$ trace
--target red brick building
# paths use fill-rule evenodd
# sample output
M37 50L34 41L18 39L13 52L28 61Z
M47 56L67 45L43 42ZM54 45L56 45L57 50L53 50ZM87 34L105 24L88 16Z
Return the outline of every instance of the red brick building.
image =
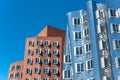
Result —
M22 63L18 62L14 63L10 65L9 75L8 80L62 80L62 61L63 51L63 47L65 32L62 30L57 29L49 26L47 26L35 37L27 38L26 41L25 52L24 57L24 61L20 62ZM15 76L16 68L15 71L11 71L11 67L14 66L16 67L16 65L20 65L21 67L20 71L18 71L18 75L19 74L17 78ZM13 75L12 77L11 79L11 75Z

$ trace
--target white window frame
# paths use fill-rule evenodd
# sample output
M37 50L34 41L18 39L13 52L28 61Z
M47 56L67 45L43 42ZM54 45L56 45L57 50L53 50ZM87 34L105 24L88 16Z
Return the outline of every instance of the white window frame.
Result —
M108 9L108 14L109 18L118 18L118 10L116 9ZM117 16L111 16L111 12L109 11L113 10L111 11L115 10L115 14L113 14Z
M38 64L40 64L41 60L40 57L36 57L35 59L35 63ZM37 62L37 58L39 61L40 62Z
M74 40L77 41L82 39L82 34L82 32L80 31L74 31L73 34ZM77 37L78 36L81 36L81 38L75 39L75 33L77 33ZM78 35L80 32L81 34L81 35Z
M58 68L53 68L52 70L52 74L58 74ZM53 73L53 69L57 71L56 73Z
M58 59L59 58L53 58L52 60L52 64L58 64ZM57 63L53 63L54 61L55 59L57 62Z
M32 73L32 69L31 68L27 68L26 67L26 72L27 72L27 69L31 70L30 71L30 73L26 73L27 75L30 75Z
M58 80L58 78L52 78L52 80Z
M120 38L119 40L115 39L117 40L113 40L113 46L114 50L120 50L120 48L117 48L116 46L116 42L115 41L120 41ZM117 43L118 43L119 42L117 42Z
M116 68L120 69L118 68L120 68L119 64L120 65L118 61L118 60L120 57L117 57L115 58Z
M41 48L37 48L36 50L36 54L38 55L39 54L41 54L42 51ZM38 49L39 51L39 53L37 51Z
M32 58L28 58L27 61L27 65L28 64L32 65L33 61ZM30 60L30 64L28 61L28 60Z
M58 47L59 46L58 41L53 41L52 44L53 47ZM53 45L54 43L54 42L58 45Z
M34 46L34 42L35 41L31 40L27 43L30 43L27 45L30 46L32 46L30 47ZM30 44L31 41L33 43Z
M42 44L42 40L41 40L37 40L36 43L37 46L41 46ZM41 43L39 44L38 45L38 41Z
M86 69L87 71L91 71L95 68L94 67L93 59L90 59L86 61ZM92 63L93 67L93 68L88 69L88 61L92 61L93 65Z
M33 50L31 49L28 50L28 55L33 55Z
M71 64L72 63L71 56L69 55L64 55L64 63L67 64ZM66 56L70 56L70 62L67 62L66 60Z
M58 49L54 49L52 52L53 55L58 55ZM53 53L53 51L56 51L56 54Z
M89 38L89 28L88 27L84 29L83 32L83 37L87 39ZM85 35L86 32L84 31L87 30L87 34Z
M44 58L44 64L45 64L49 64L49 58L45 58ZM45 59L48 61L45 63Z
M63 70L63 79L72 79L72 71L70 69L70 78L65 78L65 71L69 71L67 70Z
M92 46L91 42L89 42L84 45L85 53L88 54L86 53L91 53L92 48L91 50ZM90 50L88 51L87 52L86 45L90 45Z
M47 40L45 41L44 42L44 46L50 46L50 40ZM48 43L48 45L45 45L45 42L47 41Z
M45 49L44 52L45 55L47 55L51 52L50 51L49 49ZM45 50L47 50L47 53L45 53Z
M111 33L120 33L120 24L111 23L110 25L111 29ZM118 25L118 32L113 31L113 25Z
M34 69L34 73L39 74L40 72L40 68L39 67L35 67ZM37 73L36 71L35 73L35 69L38 69Z
M75 28L75 26L80 26L81 24L81 18L79 17L75 17L73 18L72 19L72 24ZM77 20L77 24L74 23L75 18ZM78 22L78 18L79 20L79 25Z
M49 78L48 77L44 77L43 80L49 80Z
M74 49L74 56L78 57L83 55L84 51L83 53L83 46L75 46ZM76 48L80 48L78 49L82 48L82 54L77 55L76 52Z
M50 67L44 67L43 70L43 74L50 74L49 73L49 68ZM45 73L44 70L45 69L47 69L48 71Z
M85 72L85 64L81 62L77 63L75 63L75 69L76 73L84 73ZM81 69L81 64L83 64L84 66L84 71L81 71L82 67ZM78 72L77 64L78 65L79 63L80 67L78 68L80 68L80 72Z
M109 67L109 63L107 64L106 65L106 60L108 60L108 58L102 57L101 58L101 68L108 68Z

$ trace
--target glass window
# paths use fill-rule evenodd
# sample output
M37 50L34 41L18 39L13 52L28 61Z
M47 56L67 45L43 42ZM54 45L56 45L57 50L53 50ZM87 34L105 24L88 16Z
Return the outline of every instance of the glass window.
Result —
M28 55L32 55L33 53L33 51L32 50L28 50Z
M37 40L37 46L41 46L42 44L42 40Z
M39 78L34 78L34 80L39 80Z
M46 77L44 78L42 79L44 80L48 80L50 79Z
M27 60L27 64L33 65L32 64L32 58L28 58Z
M115 60L117 69L118 68L120 68L120 57L116 57Z
M12 66L11 69L11 71L15 69L15 66Z
M52 63L53 64L58 64L58 59L57 58L53 58Z
M85 46L85 52L87 53L91 52L91 43L87 43Z
M111 29L112 33L120 33L120 28L119 24L111 24L111 27L112 31Z
M53 68L52 70L52 74L58 74L58 68Z
M106 50L107 48L107 43L101 39L99 41L99 49L102 50Z
M120 40L114 40L113 43L115 51L116 50L120 50Z
M29 68L26 69L26 74L31 74L31 69Z
M41 54L41 49L39 48L37 49L36 50L36 54Z
M44 54L49 54L49 49L45 49L44 52Z
M52 78L52 80L58 80L58 78Z
M30 80L30 78L26 78L26 80Z
M88 21L87 20L87 14L85 13L82 18L83 19L83 23L86 27Z
M13 78L13 74L10 74L9 77L12 78Z
M76 68L76 73L80 73L85 71L85 64L83 63L77 63L75 64Z
M80 32L74 32L74 40L79 40L83 37L80 35L83 33Z
M93 60L91 59L89 60L87 60L86 63L86 70L93 70Z
M76 56L81 56L83 52L83 48L79 46L80 47L76 47L74 48L75 52L74 51L75 55Z
M64 63L71 63L71 59L70 55L65 55L64 58Z
M58 45L58 41L55 41L52 43L53 47L57 47Z
M48 40L44 42L45 47L46 46L49 46L50 44L50 40L49 42Z
M86 39L89 35L89 31L87 27L83 32L84 32L84 37L86 37Z
M49 64L49 58L44 58L44 64Z
M15 78L18 78L19 77L19 73L15 73Z
M33 41L29 41L29 46L34 46L34 42Z
M99 19L104 19L104 12L100 10L97 10L96 13L96 18Z
M35 68L35 73L38 74L40 73L40 68Z
M118 16L117 11L118 10L113 9L109 9L109 17L112 18L117 18L117 14Z
M63 73L64 79L71 79L71 71L69 70L64 70Z
M97 27L98 34L104 34L105 32L104 25L102 25L98 24Z
M101 57L101 66L102 68L106 68L109 67L109 62L108 58Z
M50 68L47 67L43 68L43 72L44 74L48 74L49 73L49 69Z
M53 50L52 53L54 55L58 55L58 50Z
M40 63L40 58L36 58L35 63L38 64Z
M18 64L16 67L16 70L20 70L21 68L20 64L19 66Z
M80 24L80 18L73 18L72 21L73 19L72 23L73 21L73 26L79 26Z

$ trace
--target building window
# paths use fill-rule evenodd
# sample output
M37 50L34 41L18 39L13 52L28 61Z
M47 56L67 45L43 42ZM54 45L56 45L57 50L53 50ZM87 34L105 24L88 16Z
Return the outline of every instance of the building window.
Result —
M16 67L16 70L20 70L21 68L20 64L19 66L18 64Z
M15 78L18 78L19 77L19 73L15 73Z
M48 80L50 79L46 77L44 78L42 79L44 80Z
M89 80L96 80L93 76L92 78L86 79Z
M93 70L93 60L91 59L89 60L87 60L86 63L86 69L87 71L92 70Z
M101 67L104 68L108 68L109 66L109 62L108 58L101 57Z
M28 58L27 60L27 64L33 65L32 64L32 58Z
M58 50L53 50L52 53L54 55L58 55Z
M72 71L68 70L64 70L63 73L63 78L66 79L71 79L72 77Z
M77 47L74 47L74 55L77 56L81 56L83 52L83 47L79 47L81 46Z
M34 42L33 41L29 41L29 46L34 46Z
M118 68L120 68L120 57L116 57L115 60L117 69Z
M32 55L33 53L33 51L32 50L28 50L28 55Z
M58 58L53 58L52 63L53 64L58 64Z
M113 45L115 50L120 50L120 40L113 40Z
M97 10L96 13L96 19L104 19L104 12L100 10Z
M106 50L107 48L107 43L101 39L99 41L99 49L102 50Z
M12 66L11 69L11 71L15 69L15 66Z
M43 72L44 74L48 74L49 73L49 69L50 68L47 67L43 68Z
M98 34L104 34L105 32L104 25L100 24L97 25L97 30Z
M13 78L13 74L9 74L9 78Z
M44 54L49 54L49 49L45 49L44 52Z
M35 68L35 73L38 74L40 73L40 68Z
M58 74L58 68L53 68L52 70L52 74Z
M85 64L83 63L76 63L75 66L76 69L76 73L81 73L85 71Z
M30 78L26 78L26 80L30 80Z
M70 55L64 55L64 63L70 64L71 63L71 59Z
M109 9L108 11L109 15L109 18L117 18L118 17L118 13L117 10L113 9Z
M40 58L36 58L35 62L36 64L40 64Z
M45 47L46 46L49 46L50 44L50 40L49 42L48 40L44 42Z
M52 78L52 80L58 80L58 78Z
M36 54L41 54L41 49L39 48L37 49L36 50Z
M79 26L80 24L80 18L74 18L72 19L73 25L74 26Z
M44 64L49 64L49 58L44 58Z
M31 69L29 68L26 69L26 74L30 74L29 75L31 74Z
M91 51L91 43L87 43L85 46L85 53L90 53Z
M120 28L119 24L111 24L111 29L112 33L120 33Z
M85 13L82 17L82 23L85 25L83 26L88 26L87 15L87 13Z
M37 40L37 44L36 42L37 46L41 46L42 44L42 40Z
M34 78L34 80L39 80L39 78Z
M58 45L58 41L55 41L52 43L53 47L57 47Z
M87 27L83 32L85 38L88 38L89 36L89 31Z
M77 32L73 32L74 38L74 40L79 40L83 37L81 36L82 34L82 33L78 31Z

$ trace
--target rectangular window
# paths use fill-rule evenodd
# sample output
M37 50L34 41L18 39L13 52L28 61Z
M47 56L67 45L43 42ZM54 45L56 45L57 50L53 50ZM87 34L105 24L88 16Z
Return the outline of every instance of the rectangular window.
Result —
M119 68L120 68L120 57L116 57L115 59L116 67Z
M118 24L111 24L111 32L114 33L120 33L120 25Z
M115 50L120 50L120 40L113 40L113 46Z
M52 44L53 47L58 47L58 41L54 41Z
M70 70L65 70L64 69L63 74L64 79L71 79L72 77L72 71Z
M90 53L91 51L91 43L87 43L85 46L85 53Z
M34 42L33 41L29 41L29 46L34 46Z
M50 68L47 67L43 68L43 72L44 74L48 74L49 73L49 69Z
M80 24L80 18L74 18L72 19L73 25L74 26L79 26Z
M32 50L28 50L28 55L32 55L33 53L33 51Z
M9 74L9 78L13 78L13 74Z
M87 60L86 63L86 70L88 71L93 70L93 60L91 59L89 60Z
M117 18L118 16L118 11L114 9L110 9L108 10L109 18Z
M106 50L107 48L107 43L101 39L99 41L99 49L102 50Z
M33 65L32 64L32 58L28 58L27 60L27 64Z
M104 68L108 68L109 66L109 62L108 58L101 57L101 67Z
M104 12L100 10L97 10L96 13L96 19L101 19L99 20L104 19Z
M53 50L52 53L54 55L58 55L58 50Z
M26 80L30 80L30 78L26 78Z
M50 41L48 40L44 42L44 46L50 46Z
M36 70L34 70L36 74L39 74L40 72L40 68L38 67L36 68L34 69Z
M31 69L29 68L26 69L26 74L30 74L29 75L31 74Z
M74 40L79 40L83 37L81 36L82 34L82 33L78 31L77 32L73 32L74 38Z
M44 54L49 54L49 49L45 49L44 52Z
M58 64L58 58L53 58L52 63L53 64Z
M52 70L52 74L58 74L58 68L53 68Z
M87 27L83 32L85 38L88 38L89 36L89 31Z
M48 80L50 79L46 77L44 78L42 79L44 80Z
M41 46L42 44L42 40L37 40L37 44L36 42L37 46Z
M15 73L15 78L18 78L19 77L19 73Z
M44 58L44 64L49 64L49 58Z
M58 80L58 78L52 78L52 80Z
M83 53L83 47L77 46L79 47L74 47L74 55L77 56L81 56Z
M87 13L85 13L82 17L82 23L85 25L83 26L88 26L87 15Z
M85 71L85 64L83 63L76 63L75 66L76 69L76 73L81 73Z
M18 64L16 67L16 70L20 70L21 68L20 64L19 66Z
M12 66L11 69L11 71L15 69L15 66Z
M40 58L36 58L35 62L36 64L40 64Z
M36 50L36 54L41 54L41 49L39 48L37 49Z
M71 63L71 59L70 55L64 55L64 63L69 64Z
M97 25L97 30L98 34L104 34L105 32L104 25L100 24Z
M34 78L34 80L39 80L39 78Z

